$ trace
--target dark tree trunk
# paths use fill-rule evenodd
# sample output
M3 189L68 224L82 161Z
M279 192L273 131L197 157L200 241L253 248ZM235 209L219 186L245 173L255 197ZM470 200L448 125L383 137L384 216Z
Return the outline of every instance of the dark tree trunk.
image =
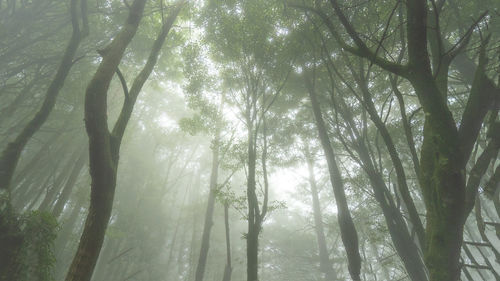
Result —
M420 281L427 280L427 277L424 264L419 253L419 249L415 243L409 232L405 221L400 211L396 205L388 187L379 171L378 172L374 166L371 158L369 149L363 141L356 141L361 139L360 134L356 129L352 114L349 110L343 99L335 99L334 103L337 104L337 110L341 113L346 122L355 133L353 141L353 147L357 153L363 169L367 175L369 180L376 200L381 208L392 240L395 248L401 259L406 269L411 280L416 281Z
M479 57L470 92L461 120L457 126L446 100L447 92L447 79L436 79L437 74L432 72L429 53L427 49L428 45L427 32L431 32L427 25L428 12L429 8L427 1L413 0L407 3L407 29L409 68L407 76L415 91L425 113L424 137L421 151L419 180L423 193L427 211L425 259L431 281L452 281L459 280L461 271L460 256L463 237L464 224L471 208L467 206L470 201L474 202L476 196L470 196L471 192L466 188L465 179L466 166L488 109L488 105L495 98L494 94L498 94L498 90L485 73L486 60L485 47L486 42L482 41ZM449 65L453 57L440 56L441 69L446 73Z
M70 10L72 25L72 35L64 53L56 74L48 88L46 94L44 101L41 107L35 115L15 138L0 154L0 249L6 249L2 256L9 258L5 261L0 261L0 278L7 280L16 280L16 269L20 261L17 255L19 254L23 239L20 235L17 219L17 215L13 211L10 206L10 187L13 176L23 150L27 143L45 122L55 105L56 99L73 64L73 58L84 35L80 29L77 14L78 9L77 4L78 0L71 0ZM85 11L81 11L84 18L85 16ZM86 0L81 0L84 4Z
M125 97L124 104L111 133L109 132L107 122L107 92L112 78L115 72L119 73L118 67L125 50L137 31L143 12L146 0L135 0L130 7L128 19L120 32L106 48L101 52L103 59L93 78L87 87L85 101L85 122L87 133L89 137L89 154L90 172L92 180L91 189L91 198L89 211L78 249L65 281L89 281L94 270L103 242L105 233L111 213L116 184L116 175L118 166L119 154L122 139L139 93L152 71L157 61L159 54L167 36L180 10L185 2L181 0L165 21L159 34L154 42L147 61L144 67L135 79L129 92L124 81L122 81Z
M361 90L363 98L362 101L371 119L375 125L383 140L389 153L389 155L396 171L397 184L398 190L403 200L405 209L407 210L409 216L409 220L411 223L417 236L419 242L421 246L425 245L425 231L417 210L409 190L406 180L406 174L403 165L391 136L385 124L379 115L372 99L372 96L368 88L368 83L362 73L353 73Z
M247 189L248 211L249 212L248 219L248 232L246 237L247 255L247 281L258 281L258 238L260 231L260 220L259 218L260 214L256 192L256 159L255 142L253 137L254 131L251 127L248 131L248 168Z
M330 175L330 179L336 201L337 211L337 217L340 229L342 239L346 252L348 260L348 267L351 278L355 281L361 280L360 276L361 266L361 258L359 252L358 237L357 232L352 219L347 202L342 177L336 161L337 161L328 136L326 126L323 119L319 103L318 103L314 87L314 81L310 81L311 77L305 77L305 82L308 90L316 125L321 143L323 149L326 157Z
M147 0L135 0L131 6L129 14L125 24L117 35L107 47L101 63L86 90L85 103L85 121L89 142L89 153L90 173L92 178L90 206L78 249L66 277L66 281L90 281L95 266L104 240L104 236L111 213L116 181L117 155L112 152L117 152L112 145L111 135L108 130L107 119L107 92L112 78L122 58L125 49L132 39L136 32L143 13L144 7Z
M31 138L40 128L44 124L55 105L57 96L62 88L73 64L73 59L82 39L86 34L86 30L81 30L79 26L77 0L72 0L70 10L73 29L72 35L55 76L47 90L45 98L41 107L35 115L11 143L9 143L0 156L0 190L9 190L11 181L22 151ZM87 0L81 0L84 4ZM85 18L85 11L82 12Z
M418 175L427 213L425 236L424 257L430 281L459 281L461 271L460 252L463 239L463 228L470 211L470 202L475 200L475 192L467 189L465 182L466 165L492 102L497 100L500 92L497 85L486 76L486 47L489 37L481 40L477 67L461 53L467 46L471 34L467 34L461 42L451 48L443 48L443 36L440 29L436 28L439 10L444 2L429 7L429 2L424 0L406 0L406 41L402 44L407 46L407 63L403 65L385 59L368 47L344 14L337 0L329 0L336 15L355 47L348 43L337 33L336 28L328 16L321 11L306 7L305 9L314 12L321 17L333 36L343 49L357 56L365 58L385 70L407 79L412 85L425 115L423 136ZM457 124L448 105L448 75L450 65L453 61L471 86L466 105L460 120ZM429 26L433 22L436 26Z
M225 228L226 250L226 263L224 271L223 280L224 281L231 281L232 268L231 259L231 254L230 237L229 216L229 204L226 202L224 205L224 222Z

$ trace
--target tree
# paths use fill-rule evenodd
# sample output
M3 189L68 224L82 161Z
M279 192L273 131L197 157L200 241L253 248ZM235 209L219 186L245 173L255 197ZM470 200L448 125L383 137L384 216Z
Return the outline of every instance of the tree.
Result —
M237 106L246 131L246 153L244 162L246 167L247 185L248 231L245 237L247 246L247 281L258 281L258 243L263 223L268 211L268 203L269 187L266 163L267 163L268 135L266 120L269 109L276 100L284 85L291 70L287 64L291 59L287 54L283 56L278 53L283 43L282 38L273 34L273 27L265 16L271 16L273 3L250 2L246 1L240 5L234 3L220 8L211 2L207 8L205 17L212 23L213 33L207 38L214 48L223 52L215 60L225 64L221 71L225 81L225 87L229 89L228 102ZM260 167L262 174L262 203L259 202L259 196L257 190L257 164L260 157L261 163ZM260 22L258 28L251 28L251 22ZM275 40L272 45L267 39L267 35ZM232 37L224 38L223 34L232 34Z
M487 61L486 47L489 36L480 40L480 49L478 62L472 82L468 99L459 122L455 121L449 105L449 69L456 58L465 48L470 41L477 23L481 21L482 16L457 40L455 45L447 44L439 24L442 13L444 1L433 2L431 7L423 0L408 1L406 8L406 32L401 31L401 35L404 40L400 46L407 59L407 63L393 62L378 53L384 42L386 32L391 23L390 16L382 40L378 38L376 48L368 47L341 7L339 1L330 0L331 9L354 45L350 45L338 31L331 19L324 12L314 8L301 7L317 14L326 25L332 37L342 49L356 56L367 59L373 64L388 72L404 78L412 85L425 114L425 122L418 174L427 213L424 254L430 280L458 280L460 275L460 250L463 238L463 228L467 217L472 207L477 189L469 189L466 185L466 166L488 110L487 102L497 100L499 92L498 86L488 77L486 69Z
M82 0L79 8L77 0L73 0L70 5L70 9L72 28L72 34L56 73L48 88L42 105L36 114L16 137L14 141L10 142L0 155L0 247L7 252L3 255L6 260L1 260L0 275L3 279L17 279L19 272L19 267L21 262L19 257L24 238L16 215L11 206L10 195L10 189L11 181L23 150L27 143L31 138L40 128L44 124L55 105L57 97L74 63L73 59L82 39L88 34L88 27L86 5L86 0ZM79 9L83 27L80 27L80 20L78 16Z
M333 270L331 259L330 261L323 225L323 217L319 197L319 193L314 169L315 161L314 156L311 152L309 146L305 143L304 154L308 168L309 176L309 184L311 189L311 193L313 205L314 221L320 260L320 269L325 275L325 280L337 280L336 272ZM356 278L360 274L355 270L360 270L361 259L359 256L359 269L354 268L354 277ZM358 266L355 264L353 265L348 265L352 268ZM357 233L354 238L357 240Z
M118 66L126 48L137 31L143 12L146 0L136 0L130 7L129 15L121 31L105 49L101 51L103 59L93 78L87 87L85 102L85 121L89 142L89 152L90 174L92 178L91 191L91 199L89 211L78 249L65 280L90 280L101 249L105 233L111 213L116 183L116 176L121 142L135 103L142 87L152 71L164 42L184 2L178 3L163 24L159 34L153 45L147 62L128 91L123 79L121 79L125 97L123 107L112 131L108 131L107 116L107 105L106 101L108 88L114 73L119 73Z

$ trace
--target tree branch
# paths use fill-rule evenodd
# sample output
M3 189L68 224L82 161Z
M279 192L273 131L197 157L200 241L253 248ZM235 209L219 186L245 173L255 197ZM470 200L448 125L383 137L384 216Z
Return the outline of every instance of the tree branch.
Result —
M340 47L354 55L365 58L369 60L380 67L390 72L403 77L407 77L408 73L407 66L401 65L384 59L380 57L376 56L375 52L371 51L358 36L353 29L351 30L357 39L353 39L358 47L349 46L341 37L336 30L333 23L327 15L322 11L314 8L296 4L289 4L289 6L306 11L312 12L320 17Z

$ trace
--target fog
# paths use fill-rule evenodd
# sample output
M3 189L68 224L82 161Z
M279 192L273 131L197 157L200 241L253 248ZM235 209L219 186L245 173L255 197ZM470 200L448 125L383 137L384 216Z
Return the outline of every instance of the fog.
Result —
M500 79L500 2L496 0L317 1L307 0L0 0L0 281L221 281L406 281L500 281Z

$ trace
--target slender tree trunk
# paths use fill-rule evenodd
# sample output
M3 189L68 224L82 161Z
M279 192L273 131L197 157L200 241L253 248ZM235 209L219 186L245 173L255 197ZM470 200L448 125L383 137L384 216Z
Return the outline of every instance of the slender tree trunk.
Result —
M320 271L325 274L325 280L337 280L337 277L332 265L327 247L324 231L322 213L319 199L319 195L316 181L314 171L314 161L313 157L310 152L308 146L305 146L305 152L306 162L308 167L309 177L309 182L311 189L311 193L313 205L313 209L316 235L318 246L320 261Z
M343 99L334 99L334 103L338 112L340 112L345 121L354 133L352 144L358 155L359 159L362 163L362 167L369 179L374 195L382 210L389 232L395 248L401 259L406 269L411 280L418 281L427 280L427 276L424 264L419 253L419 249L408 231L406 223L400 211L396 205L390 192L382 176L375 167L371 158L369 149L364 142L356 128L351 112L348 108Z
M188 250L186 261L188 268L186 274L184 275L186 280L193 280L196 273L196 267L195 267L198 248L198 241L199 243L198 237L200 221L200 217L197 212L193 212L192 217L191 239L187 248ZM199 196L198 192L194 192L191 201L193 205L199 202ZM201 180L199 175L198 177L197 184L195 187L196 191L200 190L201 184ZM201 253L201 246L200 251Z
M78 178L82 171L84 166L87 161L87 156L84 149L76 161L73 167L68 179L65 184L54 205L51 211L52 215L57 218L61 215L63 208L72 192Z
M40 205L38 206L38 210L45 211L49 211L54 203L57 195L61 190L65 181L66 181L69 176L71 170L72 164L75 160L81 154L85 155L84 150L80 151L80 147L78 147L70 156L64 164L59 174L55 175L55 171L53 177L55 178L52 182L50 189L46 193L44 198Z
M348 260L348 269L352 279L355 281L360 281L361 259L359 251L358 236L348 206L344 188L342 176L338 167L336 157L331 145L327 132L326 126L322 116L320 106L317 99L313 83L310 77L305 77L305 82L307 86L318 133L327 161L330 176L330 180L332 185L337 207L337 217L340 229L342 239L346 252Z
M199 257L196 269L195 281L201 281L203 280L208 253L209 248L210 240L211 229L213 225L213 215L215 204L215 194L217 187L218 174L219 162L219 153L220 133L220 129L218 124L217 126L215 136L212 146L212 165L210 178L209 193L206 211L205 215L205 219L203 231L202 235L201 246Z
M374 102L373 104L372 96L368 88L368 82L363 76L363 74L359 74L353 73L361 90L363 98L362 101L364 104L371 119L377 128L386 146L395 169L397 180L397 186L404 203L406 210L408 211L409 219L417 235L418 241L421 246L425 245L425 231L417 210L409 190L406 180L406 174L403 165L391 136L385 124L378 114Z
M223 280L224 281L231 281L232 268L231 259L231 252L230 237L229 216L229 204L225 201L224 208L224 222L225 228L226 250L226 263L224 271Z
M9 190L12 178L23 149L31 138L40 128L44 124L55 105L57 96L62 88L73 64L73 59L82 39L86 34L88 30L81 30L79 25L78 16L77 0L72 0L70 10L73 29L71 38L67 46L56 74L48 88L46 94L43 104L36 114L23 129L13 142L9 143L0 156L0 190ZM85 10L82 9L82 14L85 18ZM86 5L86 0L80 1Z
M70 212L68 217L59 221L61 228L55 241L55 248L54 250L57 263L57 268L56 274L57 280L63 280L68 266L69 266L69 261L66 261L67 258L71 258L72 254L68 250L68 245L70 244L72 235L76 230L78 223L81 210L85 202L86 201L84 197L81 197L76 199L73 207Z
M172 276L173 274L173 270L171 270L171 265L174 260L174 257L175 247L177 243L177 239L179 228L181 224L181 220L184 219L183 214L182 212L179 212L175 225L175 229L171 239L170 244L169 255L167 259L167 263L165 267L166 268L166 272L171 274ZM187 198L188 188L184 191L182 202L179 209L186 205ZM192 185L190 183L188 186Z
M0 278L4 278L7 280L16 280L17 270L20 261L17 257L23 242L23 238L19 233L19 229L17 221L17 216L11 208L10 195L10 187L13 176L23 150L27 143L45 122L55 105L56 99L73 64L73 58L84 35L80 29L77 13L77 6L78 0L72 0L70 6L70 10L72 25L72 34L56 74L48 88L46 94L44 101L41 107L35 115L15 138L0 154L0 249L3 249L2 257L7 257L7 260L0 259ZM83 18L86 11L82 11ZM81 0L84 4L87 0Z
M260 231L260 214L256 192L256 152L254 135L255 133L251 125L248 125L248 164L247 187L248 215L248 232L246 237L247 255L247 281L258 281L258 238Z
M249 230L247 234L246 240L247 250L247 281L258 281L258 246L259 248L258 239L259 233L260 231L259 226L254 223L249 223Z

